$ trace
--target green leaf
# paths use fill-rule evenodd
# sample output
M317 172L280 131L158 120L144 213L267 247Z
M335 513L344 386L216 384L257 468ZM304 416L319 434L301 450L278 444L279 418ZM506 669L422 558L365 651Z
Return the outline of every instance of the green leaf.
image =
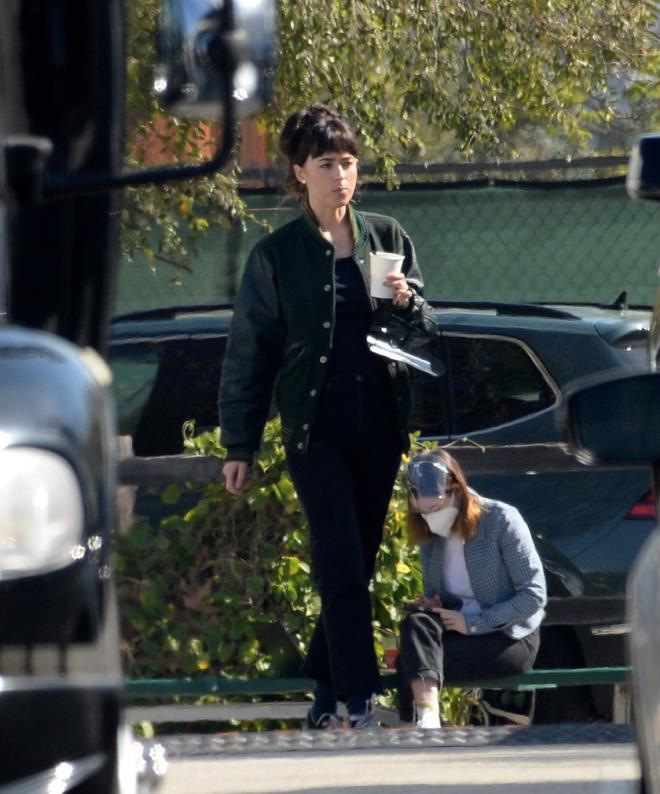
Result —
M218 656L221 662L228 663L231 659L235 652L236 648L235 644L231 642L227 642L219 648Z
M246 592L252 599L256 600L260 598L264 591L264 581L259 577L252 576L247 579L246 586Z
M181 487L175 484L171 484L165 488L162 492L161 497L162 502L166 504L174 504L178 503L180 497L181 491Z

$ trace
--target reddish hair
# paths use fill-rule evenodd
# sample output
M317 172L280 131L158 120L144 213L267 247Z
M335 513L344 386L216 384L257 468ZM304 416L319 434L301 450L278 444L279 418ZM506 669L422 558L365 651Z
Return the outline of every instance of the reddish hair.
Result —
M436 458L449 470L448 492L457 495L457 505L459 512L451 532L461 537L465 542L476 534L482 513L482 507L479 499L476 494L469 489L465 476L458 462L448 453L443 449L438 447L429 452ZM410 545L417 545L431 540L434 536L430 531L426 522L421 515L410 509L410 498L408 504L407 534Z

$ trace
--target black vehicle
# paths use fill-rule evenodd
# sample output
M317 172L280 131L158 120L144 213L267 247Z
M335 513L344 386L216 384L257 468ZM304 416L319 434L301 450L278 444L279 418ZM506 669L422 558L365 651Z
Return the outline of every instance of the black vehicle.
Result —
M120 187L207 173L223 165L233 145L232 133L209 164L122 174L124 0L4 0L0 8L0 495L0 788L4 794L71 791L104 794L136 791L132 739L122 724L118 625L110 566L110 538L115 525L116 419L105 355L113 276L117 255ZM233 132L233 73L250 52L243 44L256 34L261 70L269 59L272 7L269 1L233 9L233 3L167 1L162 73L170 79L169 101L186 110L179 93L189 97L196 86L215 116L221 103L227 130ZM239 23L252 35L235 36Z
M660 508L660 374L658 367L660 344L660 300L655 307L648 351L648 368L642 373L605 376L577 383L564 396L560 413L563 428L577 455L591 463L619 466L624 465L642 467L648 477L650 466L654 490L653 504ZM646 794L660 794L660 730L658 719L660 704L660 671L657 660L660 649L660 631L658 617L660 610L660 528L656 528L642 548L631 572L628 583L630 632L628 646L632 675L634 716L642 766L642 791ZM633 197L660 200L660 135L643 137L631 156L628 177L628 190Z
M555 418L561 393L576 377L614 371L633 372L645 366L650 317L648 309L627 307L620 296L613 306L583 306L492 303L435 304L441 334L439 348L446 373L438 379L412 369L414 408L410 429L420 431L421 437L445 443L468 438L482 446L561 441ZM471 475L471 481L480 493L515 504L528 521L544 561L551 597L624 596L626 579L638 551L652 530L654 515L648 475L639 470L583 471L530 473L523 475ZM170 308L115 318L111 326L109 359L119 414L120 433L132 437L136 456L175 454L182 452L182 424L193 418L199 430L216 426L218 386L232 307L199 306ZM618 622L606 625L545 627L538 667L619 665L624 662L623 641L626 627ZM547 721L611 715L611 694L603 688L594 689L595 703L585 688L572 687L541 697L537 715ZM140 496L135 510L156 520L165 513L157 497Z

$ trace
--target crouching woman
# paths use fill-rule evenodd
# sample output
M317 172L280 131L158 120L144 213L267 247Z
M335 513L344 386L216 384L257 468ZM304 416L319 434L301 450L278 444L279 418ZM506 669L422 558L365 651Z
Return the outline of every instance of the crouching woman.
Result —
M419 544L424 593L401 624L399 664L403 687L410 687L415 706L417 727L423 729L440 728L439 691L445 681L496 678L516 674L531 669L538 651L540 627L546 602L546 584L541 562L527 525L516 508L501 502L482 497L468 487L464 474L455 459L442 449L416 454L410 462L407 473L409 493L409 536L412 543Z

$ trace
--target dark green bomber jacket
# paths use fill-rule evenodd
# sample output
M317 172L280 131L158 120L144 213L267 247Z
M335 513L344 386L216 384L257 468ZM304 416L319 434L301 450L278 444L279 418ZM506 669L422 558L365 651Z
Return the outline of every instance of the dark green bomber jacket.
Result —
M288 451L304 454L308 447L310 431L326 377L332 346L335 314L334 246L321 235L312 218L304 213L258 242L250 254L236 300L223 366L219 397L220 422L227 459L251 461L260 446L263 429L269 414L273 392L282 423L282 440ZM369 252L380 250L404 254L403 272L415 294L405 309L398 310L409 322L433 323L431 309L421 296L423 285L412 242L395 219L382 215L360 212L349 207L355 242L352 255L359 267L369 294ZM407 370L403 363L391 361L388 365L397 406L402 448L408 449L407 421L410 409L410 396ZM376 309L379 302L371 298L372 311Z

